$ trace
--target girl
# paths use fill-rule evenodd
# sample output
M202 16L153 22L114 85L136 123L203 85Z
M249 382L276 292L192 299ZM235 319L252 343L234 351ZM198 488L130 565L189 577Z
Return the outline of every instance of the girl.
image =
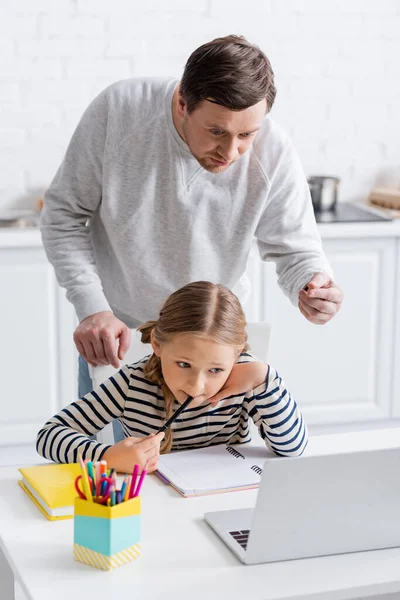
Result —
M152 344L153 354L131 365L126 365L99 387L61 411L47 422L38 433L36 447L40 455L57 462L76 462L79 448L84 458L94 461L107 460L108 465L121 472L131 472L134 464L138 463L143 467L148 460L148 471L155 471L160 453L219 444L232 444L250 442L249 417L253 420L267 447L280 456L296 456L302 453L307 443L307 430L300 411L275 370L247 353L246 321L240 302L232 292L223 286L203 281L188 284L171 295L162 308L157 321L150 321L139 327L142 342ZM99 443L90 437L115 418L119 418L126 438L111 446ZM195 398L165 433L155 433L189 396Z

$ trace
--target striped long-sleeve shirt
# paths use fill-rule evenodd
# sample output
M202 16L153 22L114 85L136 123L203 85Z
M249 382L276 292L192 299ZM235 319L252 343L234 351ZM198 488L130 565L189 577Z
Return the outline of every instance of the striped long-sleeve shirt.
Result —
M93 391L62 410L48 421L38 433L36 447L39 454L56 462L69 463L78 461L78 447L84 459L99 461L110 446L89 438L115 419L119 419L126 437L141 437L157 431L165 422L164 399L160 387L148 381L144 374L144 368L149 356L135 363L125 366ZM172 425L173 433L172 451L221 444L233 444L250 442L249 418L253 420L266 446L279 456L299 456L307 444L307 429L301 413L277 372L269 365L265 381L255 389L241 394L225 398L215 407L208 403L192 408L185 409ZM243 352L237 362L247 362L255 358ZM174 411L179 406L175 399Z

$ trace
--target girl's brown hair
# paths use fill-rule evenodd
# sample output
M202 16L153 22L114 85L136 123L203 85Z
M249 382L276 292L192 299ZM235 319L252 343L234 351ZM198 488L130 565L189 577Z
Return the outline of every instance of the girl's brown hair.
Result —
M257 46L250 43L242 36L230 35L225 37L218 38L202 45L193 52L186 63L180 85L180 92L186 104L188 113L193 112L197 105L204 100L209 100L234 111L244 110L264 99L267 101L267 111L271 111L276 95L276 88L274 82L274 73L267 57Z
M238 351L247 349L246 319L241 305L236 295L224 286L206 281L198 281L186 285L169 296L162 307L157 321L149 321L138 328L143 343L151 343L151 333L161 345L170 342L174 337L180 334L189 333L205 336L218 343L237 347ZM165 419L167 420L173 413L174 396L165 383L163 378L160 359L153 353L144 368L144 373L147 379L161 387L165 402ZM161 453L167 453L171 450L172 442L172 429L168 428L161 447Z

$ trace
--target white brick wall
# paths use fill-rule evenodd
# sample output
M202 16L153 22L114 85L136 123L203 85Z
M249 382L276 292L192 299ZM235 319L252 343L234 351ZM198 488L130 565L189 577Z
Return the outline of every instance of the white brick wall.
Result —
M144 75L170 75L179 77L189 53L203 42L227 33L242 33L265 50L275 69L278 94L272 115L289 131L308 174L334 174L341 177L341 200L363 199L377 182L400 179L400 126L398 114L400 99L400 0L392 0L182 0L103 0L0 0L0 137L0 207L31 206L51 180L60 162L72 132L87 104L106 85L121 78Z

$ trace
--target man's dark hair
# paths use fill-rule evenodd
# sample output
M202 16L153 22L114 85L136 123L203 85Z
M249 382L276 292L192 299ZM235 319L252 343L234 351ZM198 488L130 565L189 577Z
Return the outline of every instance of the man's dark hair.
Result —
M276 94L273 70L267 57L258 47L249 43L243 36L230 35L225 37L218 38L201 46L192 53L186 64L180 86L180 92L186 104L188 112L191 113L201 101L207 99L231 110L238 111L246 109L265 99L267 100L267 111L271 110Z

